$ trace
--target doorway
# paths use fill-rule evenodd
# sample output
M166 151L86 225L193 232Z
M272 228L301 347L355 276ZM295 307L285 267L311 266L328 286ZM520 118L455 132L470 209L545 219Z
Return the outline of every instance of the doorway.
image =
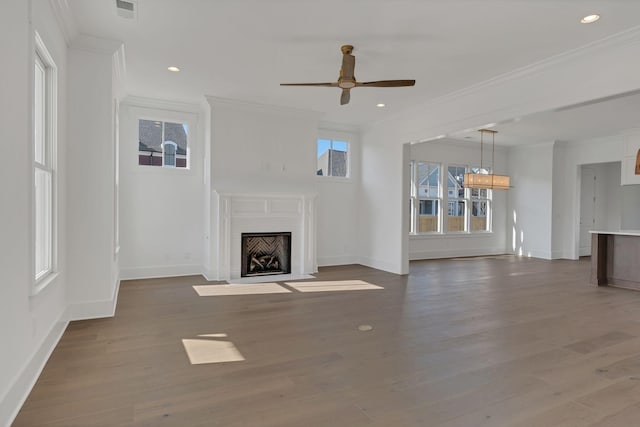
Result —
M589 231L596 230L616 231L620 229L621 213L621 162L609 162L608 163L588 164L580 166L581 177L580 182L579 243L579 256L591 256L591 236Z
M597 178L595 169L590 166L582 166L581 171L581 180L580 220L579 225L580 229L579 240L579 256L591 256L591 235L588 231L595 230L596 220L596 184Z

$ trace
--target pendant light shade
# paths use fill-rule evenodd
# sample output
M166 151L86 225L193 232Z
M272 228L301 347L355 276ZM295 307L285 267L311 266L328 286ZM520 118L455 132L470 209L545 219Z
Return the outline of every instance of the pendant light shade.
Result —
M487 129L480 129L481 137L481 156L480 169L478 173L464 173L464 185L466 188L477 189L486 189L505 190L510 188L510 177L506 175L498 175L491 173L481 173L485 171L483 167L483 141L485 133L490 133L492 136L492 159L491 172L493 172L493 166L495 154L495 135L498 131Z

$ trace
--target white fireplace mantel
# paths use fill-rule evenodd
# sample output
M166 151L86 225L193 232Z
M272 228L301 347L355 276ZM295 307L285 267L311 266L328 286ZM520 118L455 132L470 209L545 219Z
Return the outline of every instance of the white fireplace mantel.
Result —
M241 278L241 234L252 232L291 232L291 273L299 275L309 274L317 272L316 248L316 195L312 193L306 194L275 193L269 194L227 193L214 190L212 194L211 225L211 263L213 280L227 280Z

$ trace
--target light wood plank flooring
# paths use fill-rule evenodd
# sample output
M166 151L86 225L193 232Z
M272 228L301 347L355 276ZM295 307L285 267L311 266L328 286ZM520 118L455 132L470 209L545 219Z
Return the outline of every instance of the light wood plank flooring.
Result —
M199 277L129 281L122 284L115 318L71 323L15 422L14 426L223 426L228 427L251 426L473 426L640 426L640 292L589 285L589 261L549 261L506 257L498 258L422 261L412 263L410 276L398 276L359 266L321 268L317 281L359 279L385 288L380 290L201 297L190 286L207 283ZM225 333L227 338L204 338L232 341L246 361L191 365L181 341L202 335ZM358 331L362 324L374 326L372 331Z

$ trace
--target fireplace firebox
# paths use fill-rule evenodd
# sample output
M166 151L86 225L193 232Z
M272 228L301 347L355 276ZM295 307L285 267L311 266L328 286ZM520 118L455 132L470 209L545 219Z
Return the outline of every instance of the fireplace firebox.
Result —
M279 232L275 233L241 233L241 277L259 276L291 273L291 232Z

